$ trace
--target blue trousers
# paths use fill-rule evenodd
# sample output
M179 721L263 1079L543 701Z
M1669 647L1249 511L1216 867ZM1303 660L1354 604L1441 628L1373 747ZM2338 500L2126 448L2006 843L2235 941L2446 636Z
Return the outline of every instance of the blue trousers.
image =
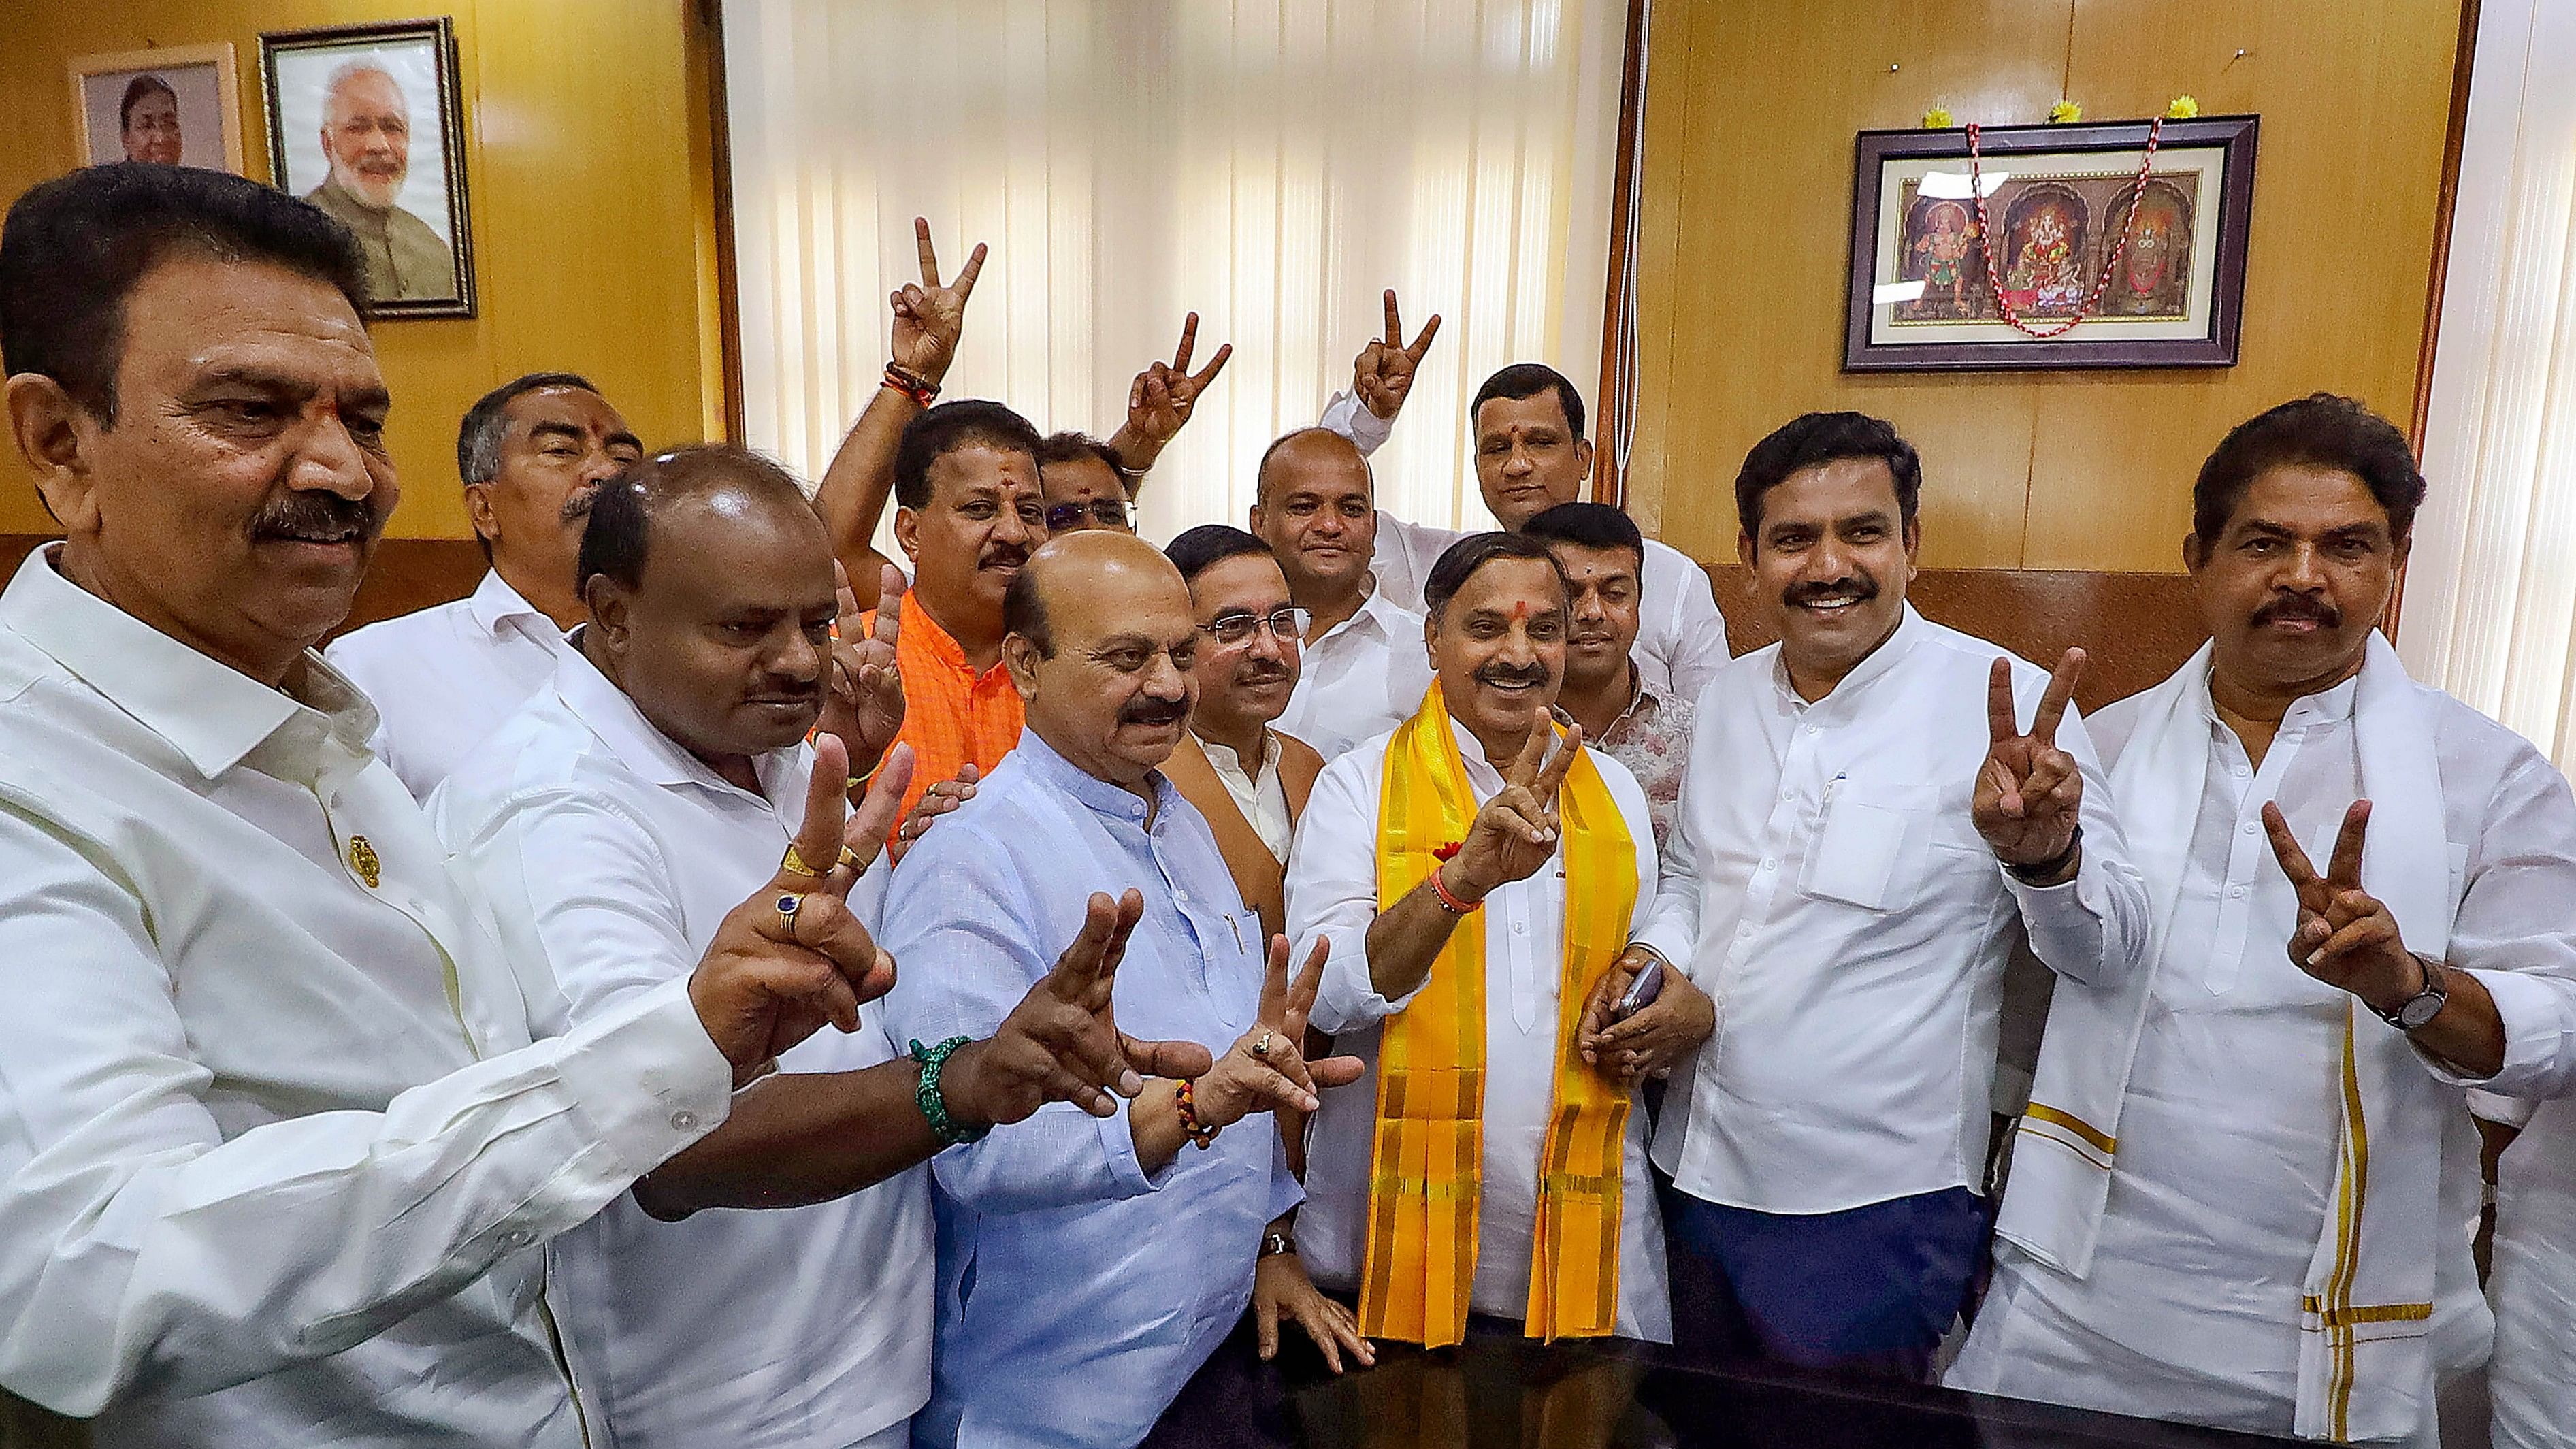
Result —
M1824 1214L1779 1215L1709 1203L1674 1190L1665 1196L1672 1234L1704 1272L1676 1277L1676 1343L1720 1357L1752 1357L1805 1366L1853 1369L1927 1382L1935 1350L1985 1271L1992 1218L1987 1201L1961 1187Z

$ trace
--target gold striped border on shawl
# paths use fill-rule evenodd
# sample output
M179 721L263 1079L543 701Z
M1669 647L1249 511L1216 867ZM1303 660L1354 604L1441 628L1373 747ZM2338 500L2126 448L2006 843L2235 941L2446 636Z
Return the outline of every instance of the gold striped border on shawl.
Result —
M2069 1111L2033 1101L2025 1109L2024 1118L2040 1136L2057 1141L2073 1150L2084 1160L2101 1169L2108 1170L2116 1153L2117 1140Z

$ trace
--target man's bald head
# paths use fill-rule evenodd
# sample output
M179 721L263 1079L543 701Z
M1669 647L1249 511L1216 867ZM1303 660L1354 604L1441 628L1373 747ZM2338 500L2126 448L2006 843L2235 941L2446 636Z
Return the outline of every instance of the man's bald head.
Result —
M1058 537L1035 552L1005 592L1004 659L1024 700L1028 725L1057 753L1096 778L1137 790L1178 744L1197 692L1191 672L1199 637L1186 583L1177 568L1157 550L1132 535L1088 529Z
M1367 458L1348 437L1326 428L1312 427L1292 431L1275 440L1261 457L1256 474L1256 507L1270 507L1277 487L1311 478L1334 477L1354 484L1373 495L1373 478Z
M1249 530L1272 548L1298 605L1322 612L1364 590L1377 531L1373 483L1367 460L1350 440L1326 429L1311 428L1289 433L1273 443L1263 456L1257 474L1256 500L1249 514Z

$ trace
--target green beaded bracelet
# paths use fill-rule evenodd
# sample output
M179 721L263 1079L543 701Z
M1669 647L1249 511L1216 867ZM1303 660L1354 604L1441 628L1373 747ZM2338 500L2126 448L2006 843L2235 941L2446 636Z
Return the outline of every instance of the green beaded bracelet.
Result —
M944 1062L955 1050L971 1041L970 1037L959 1035L942 1041L934 1046L926 1047L917 1039L911 1040L909 1054L921 1066L914 1095L936 1138L945 1147L977 1142L989 1133L991 1124L961 1129L949 1115L939 1085Z

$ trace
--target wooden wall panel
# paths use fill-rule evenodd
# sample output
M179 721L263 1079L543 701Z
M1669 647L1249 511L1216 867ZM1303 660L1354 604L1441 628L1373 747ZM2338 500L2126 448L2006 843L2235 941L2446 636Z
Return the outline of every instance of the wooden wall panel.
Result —
M2191 474L2228 425L2284 398L2320 388L2354 393L2402 422L2411 413L2459 13L2458 0L1924 0L1662 0L1653 11L1640 218L1641 420L1627 497L1666 539L1707 561L1731 561L1736 528L1729 485L1745 450L1772 426L1811 408L1855 408L1887 417L1917 443L1926 463L1924 563L1930 566L2177 572ZM1935 103L1962 120L2033 123L2063 94L2097 120L2148 116L2187 91L2210 113L2252 111L2263 117L2241 365L2220 371L1846 375L1840 371L1854 133L1912 125Z
M481 311L477 319L379 322L373 338L396 401L389 436L406 494L389 527L391 537L471 538L454 467L454 433L465 406L492 385L529 370L568 369L592 376L650 445L710 437L721 427L723 386L711 222L715 203L703 79L709 40L694 0L453 0L427 9L455 17ZM246 152L253 175L267 175L257 36L263 30L415 17L425 8L402 0L9 0L0 14L0 206L78 161L64 67L70 56L212 41L235 45ZM12 448L0 448L0 530L41 531L49 526Z

